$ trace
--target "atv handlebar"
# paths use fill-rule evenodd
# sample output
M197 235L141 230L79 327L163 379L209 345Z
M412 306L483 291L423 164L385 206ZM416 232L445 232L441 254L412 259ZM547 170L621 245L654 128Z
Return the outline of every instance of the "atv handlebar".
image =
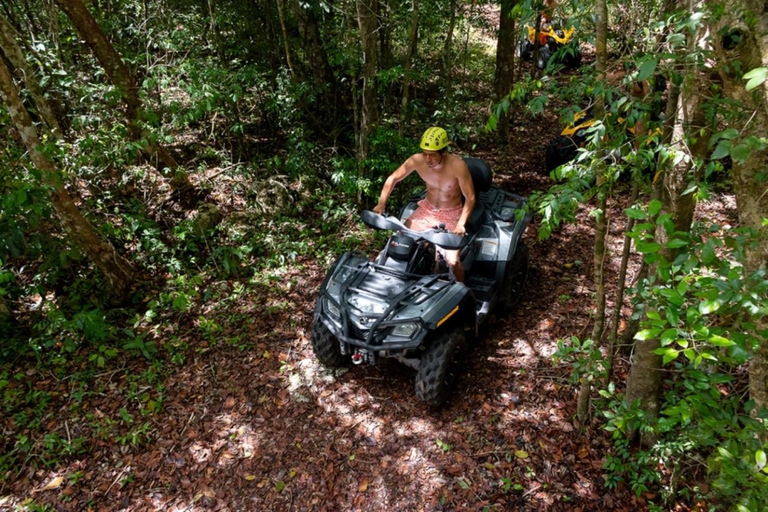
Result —
M381 215L369 210L363 210L361 213L361 218L366 225L375 229L394 231L400 231L413 237L418 240L424 240L429 242L444 249L451 250L455 250L460 249L466 245L468 237L445 231L444 229L435 229L423 231L414 231L406 227L400 220L393 216L387 216Z

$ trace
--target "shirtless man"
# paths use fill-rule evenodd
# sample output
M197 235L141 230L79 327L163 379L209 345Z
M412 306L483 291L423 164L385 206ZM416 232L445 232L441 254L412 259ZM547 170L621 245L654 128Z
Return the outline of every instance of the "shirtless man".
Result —
M426 185L426 198L419 202L418 209L406 220L406 226L416 231L432 229L441 223L445 224L446 229L460 235L466 235L465 225L469 218L475 204L475 194L471 177L466 163L462 159L446 152L449 142L446 130L431 126L423 135L420 146L422 151L411 156L396 170L388 177L383 186L378 203L372 211L381 214L385 211L386 203L395 185L413 172L417 172ZM464 271L459 258L459 250L445 250L445 258L458 282L464 282ZM465 201L462 206L462 195Z

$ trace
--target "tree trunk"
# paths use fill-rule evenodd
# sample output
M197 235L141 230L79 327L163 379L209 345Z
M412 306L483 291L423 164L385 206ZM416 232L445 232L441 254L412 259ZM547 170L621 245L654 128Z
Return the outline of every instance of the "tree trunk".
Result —
M17 42L20 38L17 32L5 17L0 14L0 47L10 63L15 69L17 77L23 79L27 90L32 98L43 122L54 137L59 139L62 135L62 131L58 120L50 108L34 72L28 68L22 51Z
M512 11L518 0L502 0L501 5L496 57L496 68L494 84L496 101L499 101L509 93L514 82L515 24L515 20L512 16ZM498 123L499 138L503 144L507 144L509 137L509 116L508 112L503 112Z
M106 291L121 301L127 298L133 282L135 273L129 262L119 255L112 245L102 239L82 215L64 186L54 164L42 149L38 133L28 112L24 106L8 69L0 57L0 95L7 106L11 119L25 146L35 167L42 173L43 181L52 188L51 197L52 205L65 230L75 243L91 260L99 269L107 280Z
M608 373L606 380L606 384L611 381L615 361L616 343L623 304L625 291L626 275L628 266L628 262L631 250L632 240L628 234L625 234L622 256L618 278L615 305L610 326L610 330L607 341ZM635 182L632 188L630 204L634 206L637 200L639 193L639 185ZM628 216L625 233L631 232L634 227L635 219Z
M413 0L413 8L411 20L411 25L409 33L409 41L408 50L404 66L403 89L400 116L400 121L398 131L401 138L404 134L405 125L408 118L408 109L410 90L410 73L413 60L416 56L418 43L419 9L419 4L418 0Z
M605 318L605 300L604 267L606 236L607 231L606 206L607 190L598 190L598 202L595 219L595 243L593 253L593 260L595 291L595 314L592 335L592 339L600 347ZM596 0L595 4L596 24L596 66L598 82L605 84L606 80L607 56L606 44L607 30L607 9L606 0ZM591 382L582 376L577 406L577 417L583 423L589 418ZM595 119L602 119L604 115L604 99L599 94L595 106ZM597 172L597 185L599 189L603 188L605 165L601 164ZM541 13L538 14L536 32L536 44L538 44L538 36L541 20ZM536 69L536 48L534 54L534 69Z
M445 90L445 95L449 94L451 86L451 68L452 58L451 60L452 49L453 33L455 28L456 8L456 0L450 0L449 7L449 16L448 27L441 57L441 71L443 83Z
M194 189L187 176L180 168L176 161L164 147L151 141L148 133L141 128L142 114L142 106L138 94L139 89L131 72L81 0L55 0L69 18L80 36L86 43L99 61L110 80L120 92L126 108L126 116L129 123L132 139L137 140L146 140L147 145L145 150L151 157L156 159L173 171L170 185L177 192L191 193ZM162 164L158 167L162 171Z
M768 130L768 81L747 92L741 75L753 69L768 66L768 19L765 14L765 2L756 0L734 0L720 24L739 31L726 48L723 43L725 38L715 38L718 69L726 96L740 103L746 114L731 125L739 131L741 137L764 137ZM732 174L740 225L754 230L758 238L757 246L748 250L745 266L749 273L768 266L768 226L763 224L763 219L768 218L768 195L763 177L768 165L768 149L753 150L746 161L733 160ZM768 323L765 318L753 318L760 343L749 363L749 392L756 405L755 412L768 408L768 340L765 335L768 330ZM713 27L713 33L720 34L720 27ZM753 20L753 25L749 26L745 20ZM733 66L736 61L741 61L741 66Z
M689 64L685 71L686 81L680 95L680 104L672 142L679 141L681 146L690 148L692 159L702 161L706 155L711 127L708 123L704 109L705 95L709 87L702 74ZM629 404L639 401L640 406L653 423L658 417L660 408L660 392L662 380L662 357L654 352L660 347L660 339L639 340L635 345L634 356L627 385L626 398ZM696 204L696 197L693 193L683 194L692 182L698 181L699 170L692 167L692 163L684 161L670 169L660 169L655 185L655 190L662 204L661 214L671 214L675 231L690 231ZM673 261L679 251L665 247L670 235L660 224L655 231L655 242L662 246L659 255L667 261ZM650 266L649 272L651 276L657 275L658 263ZM696 38L690 37L689 48L696 42ZM643 441L653 442L652 437Z
M290 46L288 38L287 28L285 20L285 15L284 0L276 0L277 8L281 31L283 37L284 49L286 57L286 62L288 66L291 77L295 80L298 78L293 63L290 50Z
M388 0L379 0L378 5L378 10L379 30L378 28L379 44L380 66L383 69L390 69L393 65L392 43L391 39L392 35L392 10Z
M378 111L375 78L377 70L377 17L376 10L377 0L356 0L356 8L358 25L362 47L363 78L362 107L360 111L360 122L359 141L357 151L358 173L359 178L364 178L364 162L368 155L369 137L378 119ZM358 197L358 204L362 198L359 192Z

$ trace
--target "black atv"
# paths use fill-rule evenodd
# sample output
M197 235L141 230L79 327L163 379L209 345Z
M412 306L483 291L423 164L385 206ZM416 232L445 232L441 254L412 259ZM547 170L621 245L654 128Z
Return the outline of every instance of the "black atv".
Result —
M521 238L531 216L524 208L527 199L491 186L492 174L489 166L481 160L466 158L478 200L467 224L467 236L461 236L448 232L441 226L422 232L411 231L404 223L427 193L410 197L399 218L363 210L362 219L369 227L393 232L384 248L373 262L357 251L345 253L334 263L321 285L315 309L312 341L314 352L321 363L328 366L368 363L376 364L382 356L394 358L417 370L416 396L430 405L440 405L448 398L462 351L468 339L474 339L480 324L496 308L508 313L520 298L528 267L528 251ZM456 282L438 248L459 251L465 271L465 283Z

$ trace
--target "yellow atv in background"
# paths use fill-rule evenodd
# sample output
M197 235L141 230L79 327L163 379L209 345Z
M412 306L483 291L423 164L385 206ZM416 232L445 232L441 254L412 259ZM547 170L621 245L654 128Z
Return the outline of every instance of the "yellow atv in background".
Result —
M581 64L582 56L578 42L574 37L575 27L562 28L563 24L558 20L542 23L539 33L539 42L540 46L537 61L538 69L544 69L548 61L558 50L562 49L559 55L561 60L567 67L576 68ZM518 55L525 60L530 60L533 55L535 40L535 27L527 26L525 35L518 44Z
M560 135L553 138L547 146L545 164L548 173L560 166L572 160L576 157L579 148L584 147L587 142L588 128L594 124L595 120L590 109L575 114L573 124L564 128ZM662 132L660 128L659 127L647 134L645 144L651 143L654 136L661 135ZM634 136L637 130L636 126L627 126L627 132ZM625 119L620 116L617 120L619 124L624 123Z
M573 123L565 127L559 135L553 138L547 146L545 164L547 173L575 158L579 148L586 145L589 127L595 123L591 107L586 110L575 114ZM662 97L666 88L666 79L660 73L646 82L645 94L654 94L649 104L650 121L657 122L662 119L662 114L665 108L665 103ZM644 144L650 144L655 137L661 134L661 129L657 128L647 133ZM632 136L636 135L637 126L627 126L627 132ZM625 119L620 116L617 120L619 124L625 123ZM643 91L642 83L637 82L638 90Z

